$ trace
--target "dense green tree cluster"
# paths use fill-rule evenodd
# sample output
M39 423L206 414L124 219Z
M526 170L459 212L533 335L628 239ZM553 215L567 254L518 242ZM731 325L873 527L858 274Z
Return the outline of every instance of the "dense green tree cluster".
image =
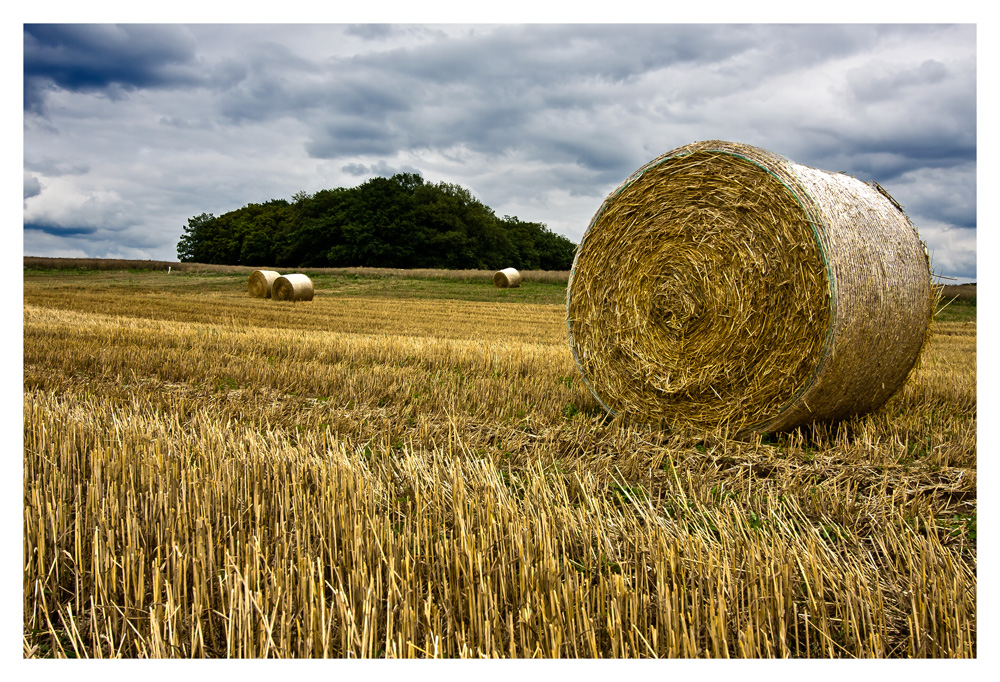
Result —
M569 270L576 249L573 242L549 230L543 223L525 222L510 216L499 218L461 186L444 183L428 184L418 175L407 173L388 178L376 177L356 187L322 190L311 196L300 191L291 202L281 199L246 206L216 217L206 213L190 218L176 249L181 262L288 267L356 267L490 269L510 267L527 270Z

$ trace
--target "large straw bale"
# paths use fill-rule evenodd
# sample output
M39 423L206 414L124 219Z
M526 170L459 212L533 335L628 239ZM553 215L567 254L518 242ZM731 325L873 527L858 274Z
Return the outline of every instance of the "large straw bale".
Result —
M493 277L494 286L498 288L515 288L520 286L522 280L522 276L516 268L506 268L496 272Z
M275 300L288 301L311 301L314 296L314 289L312 281L307 275L299 273L293 273L276 278L272 291L272 295Z
M644 165L608 196L592 220L578 248L568 286L567 316L572 354L590 390L606 410L683 427L737 432L786 430L814 421L831 421L878 408L901 386L917 359L928 332L935 301L926 249L901 207L877 183L867 184L847 175L812 169L756 147L710 140L680 147Z
M248 282L248 293L251 297L260 298L270 298L272 295L272 289L274 281L281 276L279 272L267 270L257 270L251 273Z

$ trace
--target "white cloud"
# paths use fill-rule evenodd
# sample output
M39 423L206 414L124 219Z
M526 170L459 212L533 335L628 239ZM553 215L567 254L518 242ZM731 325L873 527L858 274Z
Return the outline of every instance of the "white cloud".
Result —
M81 189L71 180L56 177L44 180L45 190L39 192L25 208L24 219L25 224L43 225L54 229L63 228L70 230L84 229L88 231L120 231L138 223L140 219L138 209L131 201L122 198L117 190L91 190Z
M975 230L953 228L947 225L936 223L922 226L920 230L921 237L924 241L931 259L932 272L936 274L961 277L963 279L975 279L976 267L976 252L977 242Z

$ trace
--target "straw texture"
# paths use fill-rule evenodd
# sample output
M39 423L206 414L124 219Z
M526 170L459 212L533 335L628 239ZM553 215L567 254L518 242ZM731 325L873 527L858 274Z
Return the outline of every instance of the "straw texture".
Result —
M249 296L257 298L270 298L272 294L272 289L274 281L280 276L279 272L267 270L257 270L250 274L248 282L248 292Z
M272 295L275 300L286 301L311 301L314 296L314 290L312 280L307 276L300 273L294 273L278 277L274 282L272 290Z
M698 429L728 428L737 432L786 430L817 420L835 420L879 408L902 384L917 360L928 331L934 303L927 252L910 220L882 188L845 175L804 167L758 147L710 140L681 147L658 157L634 173L605 200L592 220L578 248L568 286L567 316L572 354L591 392L608 411Z
M514 268L505 268L495 273L493 277L494 286L498 288L515 288L520 286L522 278L518 270Z

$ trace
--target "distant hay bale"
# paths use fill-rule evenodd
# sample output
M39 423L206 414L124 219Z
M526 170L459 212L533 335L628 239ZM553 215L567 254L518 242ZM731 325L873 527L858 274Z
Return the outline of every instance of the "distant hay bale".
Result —
M515 288L520 286L522 279L521 274L514 268L505 268L495 273L493 277L494 286L498 288Z
M647 163L610 194L594 216L578 248L568 286L567 316L572 354L590 390L607 411L699 430L727 427L734 432L787 430L814 421L831 421L877 409L901 386L917 359L928 332L935 301L926 249L902 208L880 187L846 175L809 168L753 146L710 140L681 147Z
M260 298L270 298L272 295L272 288L275 281L280 276L279 272L267 270L257 270L251 273L248 282L248 293L251 297Z
M272 290L272 295L275 300L288 301L309 301L313 299L314 293L313 283L308 276L298 273L294 273L278 277L274 282Z

